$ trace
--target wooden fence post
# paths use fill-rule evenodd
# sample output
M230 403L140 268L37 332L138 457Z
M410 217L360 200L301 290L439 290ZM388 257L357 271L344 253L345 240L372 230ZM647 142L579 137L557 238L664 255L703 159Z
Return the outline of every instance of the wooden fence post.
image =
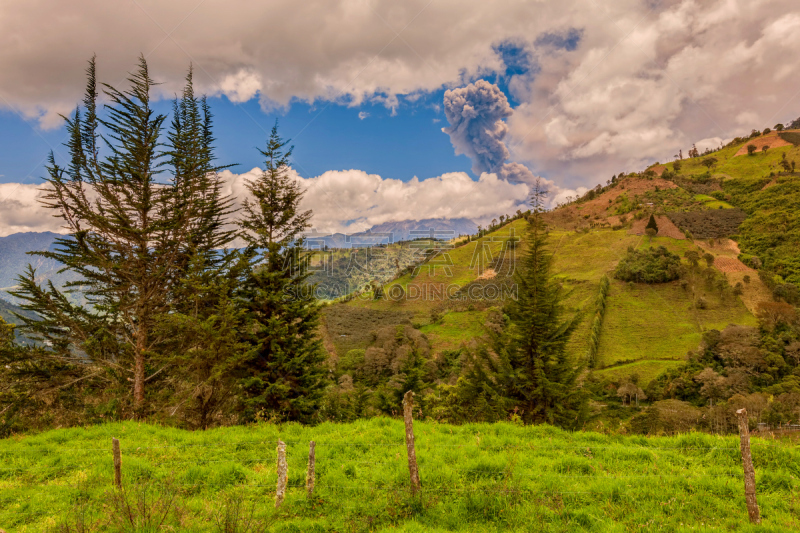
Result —
M277 463L277 481L275 507L277 508L281 506L284 500L288 477L288 467L286 457L286 444L279 439L277 449L278 454Z
M749 432L747 411L743 408L736 411L738 419L740 434L740 446L743 465L746 502L749 516L751 523L757 524L761 524L759 509L756 496L755 474L751 456Z
M120 444L118 438L112 438L113 464L114 462L114 484L117 488L121 488L121 459Z
M315 442L311 440L309 450L308 465L306 481L307 496L312 498L315 487Z
M405 441L407 449L408 462L410 475L411 489L413 496L420 490L420 482L417 462L415 450L415 441L413 429L413 420L412 416L414 391L408 391L404 396L403 401L403 405L405 429Z

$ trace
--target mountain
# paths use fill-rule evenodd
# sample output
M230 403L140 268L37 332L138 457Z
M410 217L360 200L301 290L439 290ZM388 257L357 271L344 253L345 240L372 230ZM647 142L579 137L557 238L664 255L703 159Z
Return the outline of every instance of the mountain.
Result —
M13 234L5 237L0 237L0 296L12 302L16 301L7 291L14 288L17 283L17 277L22 274L30 264L36 271L37 279L41 282L48 280L53 281L58 287L75 277L71 274L58 272L61 265L55 261L38 256L28 254L27 252L52 250L55 240L60 235L50 232L29 232Z
M32 313L24 310L12 304L1 298L0 299L0 316L7 324L17 324L21 321L15 316L15 313L24 316L32 318L36 316ZM15 333L16 340L24 345L32 342L20 334L19 329Z
M433 238L441 240L448 240L463 235L475 234L478 228L477 224L472 220L465 218L449 219L437 218L417 221L411 220L388 222L373 226L366 231L349 234L339 233L330 234L314 233L307 235L306 240L313 247L321 247L325 245L330 248L355 248L408 241L423 238Z
M424 238L433 238L447 240L463 235L469 235L477 232L478 226L474 221L464 218L448 219L439 218L435 219L426 219L418 221L409 220L396 222L389 222L373 226L369 231L373 234L377 233L392 234L394 242Z

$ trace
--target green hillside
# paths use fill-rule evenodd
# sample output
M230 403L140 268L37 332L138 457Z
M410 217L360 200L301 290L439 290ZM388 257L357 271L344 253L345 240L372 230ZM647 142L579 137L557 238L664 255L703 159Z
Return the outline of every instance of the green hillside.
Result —
M721 437L694 433L666 438L609 436L593 433L568 433L549 426L520 426L507 423L452 426L431 422L415 422L416 443L422 490L417 498L410 496L402 421L378 418L349 424L326 423L315 427L261 424L191 432L132 422L63 429L0 441L0 528L17 533L60 531L180 531L361 532L376 531L432 532L613 531L788 531L796 529L800 508L797 497L800 451L789 442L753 438L752 446L762 526L749 525L744 499L738 437ZM276 440L287 442L288 490L283 507L275 510ZM121 439L123 492L113 491L111 436ZM309 440L316 441L316 490L310 500L304 491ZM150 513L161 527L147 527L144 515Z
M692 309L693 296L677 282L657 285L636 284L633 288L622 282L613 281L609 299L609 307L600 344L599 372L614 378L626 377L627 370L639 372L645 383L663 369L685 358L688 351L697 347L705 330L724 327L729 323L755 326L755 319L738 299L723 300L715 291L697 288L708 301L706 310ZM646 247L651 245L646 238L629 234L627 229L598 229L583 233L555 230L551 233L555 250L555 270L571 293L569 304L573 310L588 310L598 289L601 277L610 274L629 246ZM341 306L371 310L374 316L403 310L428 338L434 352L462 347L483 334L487 308L502 306L503 300L464 300L440 298L438 293L431 299L357 298ZM477 267L469 268L478 243L472 242L455 248L448 254L454 263L452 278L440 272L435 275L424 270L415 276L405 275L384 286L384 293L391 294L394 286L401 286L405 294L423 293L413 287L468 285L481 275ZM489 234L486 239L492 239L491 248L495 256L502 250L502 240L514 229L517 236L524 231L524 221L516 221L510 226ZM588 320L584 320L571 345L571 351L575 358L582 358L587 350ZM703 250L688 241L656 237L652 246L662 245L682 256L688 249ZM363 344L347 344L347 349L366 348L370 342L365 336ZM431 312L442 314L441 322L431 323ZM338 306L327 309L328 315L339 313ZM351 328L359 328L359 323L352 323Z
M568 347L575 364L586 364L591 342L597 345L591 376L612 386L632 380L644 387L663 372L681 367L702 344L705 333L731 326L756 327L758 305L775 300L800 304L796 283L800 276L800 177L791 171L791 161L800 160L800 148L789 144L751 155L734 155L756 139L745 139L717 151L636 174L621 175L605 186L599 186L580 199L547 213L555 273L568 291L568 311L582 313L582 320ZM415 327L423 336L407 346L422 347L430 361L429 383L454 383L462 355L487 338L487 332L503 322L501 313L516 258L524 252L527 220L518 218L475 239L454 243L412 272L408 271L383 286L383 295L367 293L326 308L327 322L339 325L326 331L328 348L334 358L363 357L363 351L393 351L379 336L398 323ZM667 283L636 283L614 279L615 268L630 249L645 250L661 247L680 258L681 276ZM602 277L611 278L599 335L592 333L592 316ZM651 213L659 220L659 232L653 239L645 235L644 226ZM522 238L516 250L507 244L511 238ZM332 364L338 376L349 372ZM694 253L699 265L686 258Z

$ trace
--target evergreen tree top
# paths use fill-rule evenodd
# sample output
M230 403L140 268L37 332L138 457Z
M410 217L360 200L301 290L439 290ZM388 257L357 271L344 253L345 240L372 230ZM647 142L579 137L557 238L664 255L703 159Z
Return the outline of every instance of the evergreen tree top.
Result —
M647 225L645 229L652 229L658 232L658 226L655 218L653 214L651 214Z
M279 255L281 250L290 247L298 247L302 245L302 233L310 227L311 210L301 211L298 206L304 195L301 185L295 180L290 167L290 158L293 147L286 148L290 142L279 137L277 120L273 127L265 150L259 150L265 159L265 169L259 177L245 184L254 200L245 200L243 207L244 215L240 223L243 230L242 235L252 248L260 250L267 257Z

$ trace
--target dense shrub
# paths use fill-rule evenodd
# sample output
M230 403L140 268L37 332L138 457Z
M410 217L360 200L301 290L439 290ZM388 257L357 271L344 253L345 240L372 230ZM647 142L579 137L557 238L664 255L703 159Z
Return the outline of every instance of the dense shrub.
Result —
M731 195L733 203L748 213L748 217L738 230L740 249L746 254L758 257L763 264L763 268L782 277L782 283L794 284L795 288L800 287L800 255L798 251L800 240L800 217L796 216L797 210L800 205L800 180L792 177L780 177L771 187L763 188L770 179L758 180L726 180L725 185L725 192ZM785 287L787 291L792 291L792 287Z
M615 278L624 281L646 283L662 283L672 281L679 277L681 264L680 257L670 252L663 245L656 248L651 248L641 251L633 249L629 249L627 254L619 263L614 273Z
M671 434L684 433L697 428L703 416L702 410L686 402L671 399L656 402L642 413L634 417L631 421L631 428L635 433L644 434Z
M715 209L686 212L673 212L668 215L671 220L684 231L688 231L696 238L701 239L726 237L737 234L740 226L748 216L744 211L737 209Z

